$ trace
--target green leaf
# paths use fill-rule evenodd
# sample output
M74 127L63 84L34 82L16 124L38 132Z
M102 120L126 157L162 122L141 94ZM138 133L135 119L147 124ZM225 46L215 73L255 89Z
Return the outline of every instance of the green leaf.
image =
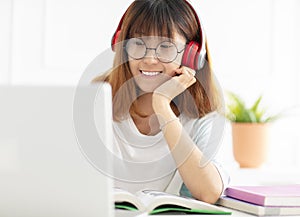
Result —
M257 112L258 108L259 105L262 99L262 95L256 100L251 108L251 109L255 114Z
M248 123L253 123L270 122L275 120L279 118L279 115L271 116L266 116L267 109L262 109L260 108L260 104L262 100L262 94L258 97L250 108L246 107L244 102L240 96L231 92L227 92L228 101L226 104L226 118L231 121L233 122Z

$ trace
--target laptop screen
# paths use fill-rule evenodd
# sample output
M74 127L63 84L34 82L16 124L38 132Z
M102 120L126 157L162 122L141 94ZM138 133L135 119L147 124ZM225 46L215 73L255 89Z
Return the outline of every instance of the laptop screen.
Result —
M91 216L113 216L112 183L111 179L93 166L87 159L78 141L73 118L75 87L61 87L55 86L51 87L25 86L1 86L0 91L0 183L0 216L20 216L24 217L43 216L70 216L74 217ZM111 100L101 100L96 109L103 109L97 113L97 118L101 120L105 127L111 124L110 106ZM110 88L106 86L98 91L109 99L110 95ZM110 171L110 163L104 159L103 169ZM109 145L109 127L105 132L106 145Z

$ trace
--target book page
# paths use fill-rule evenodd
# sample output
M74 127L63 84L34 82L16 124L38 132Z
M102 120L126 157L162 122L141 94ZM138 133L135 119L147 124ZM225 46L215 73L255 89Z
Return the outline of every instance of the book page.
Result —
M114 188L114 196L115 208L118 209L123 209L135 211L133 210L139 210L141 211L145 210L145 206L143 204L137 196L127 191L120 188Z
M218 214L227 214L228 212L221 208L201 201L190 198L182 197L175 195L170 194L163 192L147 190L137 192L136 196L139 197L143 204L147 207L146 209L148 213L153 213L153 211L158 211L154 213L157 213L167 211L176 211L194 213Z

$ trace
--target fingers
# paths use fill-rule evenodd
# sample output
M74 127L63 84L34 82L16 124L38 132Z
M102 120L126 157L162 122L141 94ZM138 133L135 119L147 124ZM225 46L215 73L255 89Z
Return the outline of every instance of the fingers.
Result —
M183 67L177 69L176 68L175 73L180 76L177 76L173 78L177 80L177 81L186 87L186 88L190 86L197 81L196 80L195 76L194 78L196 71L190 68L186 67L183 66Z
M175 70L175 74L179 76L175 76L168 80L157 88L154 92L154 96L155 94L161 96L162 96L170 102L172 99L184 91L189 87L196 82L196 78L194 77L195 73L195 71L187 67L182 67Z
M192 69L187 67L183 67L185 71L186 70L190 75L195 76L196 72L196 71Z
M178 76L179 75L185 74L191 76L195 76L196 72L196 71L190 68L183 66L182 67L175 70L175 72Z

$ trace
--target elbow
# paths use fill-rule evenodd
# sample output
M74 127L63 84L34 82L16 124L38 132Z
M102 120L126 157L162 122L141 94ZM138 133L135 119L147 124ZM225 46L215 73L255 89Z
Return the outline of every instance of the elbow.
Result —
M220 197L222 192L222 188L215 188L213 189L208 189L208 191L205 191L194 195L192 194L193 197L198 200L211 204L215 204Z
M196 199L210 204L215 204L219 198L221 196L217 195L205 195L203 196L198 197L196 196L192 196Z
M220 196L219 194L216 194L212 195L205 195L199 198L200 199L196 198L197 199L210 204L215 204L219 198Z

